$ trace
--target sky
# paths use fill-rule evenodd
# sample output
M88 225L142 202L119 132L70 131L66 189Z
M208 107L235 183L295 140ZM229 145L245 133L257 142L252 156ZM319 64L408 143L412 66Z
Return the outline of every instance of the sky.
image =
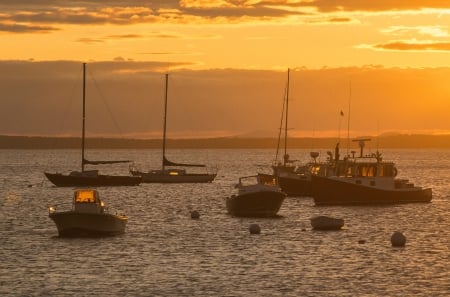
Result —
M277 137L288 68L290 72L289 134L293 136L344 136L377 135L385 133L404 133L449 134L450 127L450 9L446 0L419 1L305 0L222 0L212 1L198 0L118 1L0 0L0 135L79 136L81 117L81 70L83 61L87 63L87 135L93 136L153 138L161 136L163 118L164 74L169 73L168 137L208 137L246 135Z

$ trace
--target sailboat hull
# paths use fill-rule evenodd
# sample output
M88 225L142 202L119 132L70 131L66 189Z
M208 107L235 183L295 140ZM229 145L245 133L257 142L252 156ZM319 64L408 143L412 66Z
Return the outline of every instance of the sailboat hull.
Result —
M48 180L58 187L87 187L110 186L135 186L140 184L142 178L138 176L113 176L107 175L85 176L80 176L64 175L60 173L45 173Z
M160 172L152 173L153 172L145 173L137 171L131 171L132 175L142 177L142 182L145 183L207 183L212 182L215 178L217 174L185 173L186 174L173 175L169 173L158 173Z

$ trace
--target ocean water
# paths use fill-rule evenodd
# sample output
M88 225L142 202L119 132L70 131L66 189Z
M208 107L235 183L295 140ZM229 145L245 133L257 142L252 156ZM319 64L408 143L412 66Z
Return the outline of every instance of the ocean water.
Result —
M231 194L239 176L252 175L258 172L269 172L274 150L170 150L168 156L172 161L203 163L219 166L218 178L210 184L142 184L136 187L121 187L99 188L100 194L110 211L125 213L130 218L124 235L106 238L66 239L57 237L56 225L48 218L48 206L57 205L59 209L69 208L74 188L55 188L44 178L43 171L67 172L79 168L80 154L78 150L1 150L0 156L0 296L374 296L450 296L450 150L384 150L384 158L396 161L400 177L409 179L416 184L433 188L433 203L383 206L331 207L316 207L311 197L288 197L282 206L278 218L234 218L226 213L225 198ZM160 150L91 150L87 152L88 159L133 159L142 169L159 168ZM345 222L344 230L328 232L312 231L309 219L316 215L327 215L343 218ZM402 231L408 240L404 248L391 247L390 237L394 231ZM103 173L127 174L127 164L99 167ZM308 150L290 150L292 158L308 161ZM248 229L253 222L261 226L261 235L251 235ZM196 209L200 214L200 220L192 220L189 213Z

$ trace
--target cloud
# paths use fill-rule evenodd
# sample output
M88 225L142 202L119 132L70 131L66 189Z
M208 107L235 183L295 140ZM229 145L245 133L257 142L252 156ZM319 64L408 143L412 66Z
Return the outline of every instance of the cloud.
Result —
M376 49L386 50L405 51L450 51L450 42L437 42L429 41L425 42L405 41L393 41L388 43L372 45L372 47Z
M48 26L32 25L13 23L1 23L0 21L0 32L19 33L37 33L35 32L43 33L47 33L58 30L59 29L54 27Z
M87 44L95 44L102 43L105 41L101 39L91 38L80 38L75 41Z
M319 11L324 12L351 11L360 11L375 12L386 11L409 10L418 10L426 8L448 9L448 0L431 0L427 1L419 0L399 1L383 0L370 1L358 0L313 0L311 1L305 1L304 5L314 7Z
M328 20L329 22L336 23L342 23L351 22L352 20L352 19L345 17L334 17L336 18L332 18Z
M72 24L116 24L120 25L142 23L153 23L158 22L167 23L210 22L227 23L231 20L236 21L241 20L257 19L266 20L270 18L283 18L290 15L297 15L305 13L291 8L296 6L284 1L255 1L251 3L239 1L135 1L125 6L123 1L44 1L21 1L20 5L13 1L8 0L0 2L0 22L7 22L25 24L51 24L55 25ZM281 6L274 4L282 4Z
M223 24L265 22L269 20L284 20L291 17L312 15L328 18L328 23L337 23L352 22L347 16L332 16L336 13L359 11L372 12L410 10L420 10L424 8L448 9L448 0L420 1L419 0L401 1L378 0L374 1L348 0L314 0L304 1L282 0L256 0L252 1L230 0L155 0L126 2L117 0L109 1L81 1L46 0L38 1L27 0L21 1L5 0L0 2L0 24L3 24L0 30L11 32L48 32L54 30L59 26L70 24L80 25L85 24L109 24L122 25L152 23L171 23L182 24L189 23L194 24L202 23ZM10 27L6 24L16 24Z
M436 37L437 38L450 37L449 31L446 26L431 25L433 26L392 26L385 29L381 30L381 32L389 35L400 36L411 35L415 35L419 34L420 35Z

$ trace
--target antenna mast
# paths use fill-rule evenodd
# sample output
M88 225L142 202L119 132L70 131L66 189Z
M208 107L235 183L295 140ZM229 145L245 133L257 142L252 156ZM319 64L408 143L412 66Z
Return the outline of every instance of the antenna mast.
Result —
M349 87L349 91L348 108L348 115L347 132L347 156L349 156L350 137L350 125L351 107L351 100L352 90L351 81L350 79Z

